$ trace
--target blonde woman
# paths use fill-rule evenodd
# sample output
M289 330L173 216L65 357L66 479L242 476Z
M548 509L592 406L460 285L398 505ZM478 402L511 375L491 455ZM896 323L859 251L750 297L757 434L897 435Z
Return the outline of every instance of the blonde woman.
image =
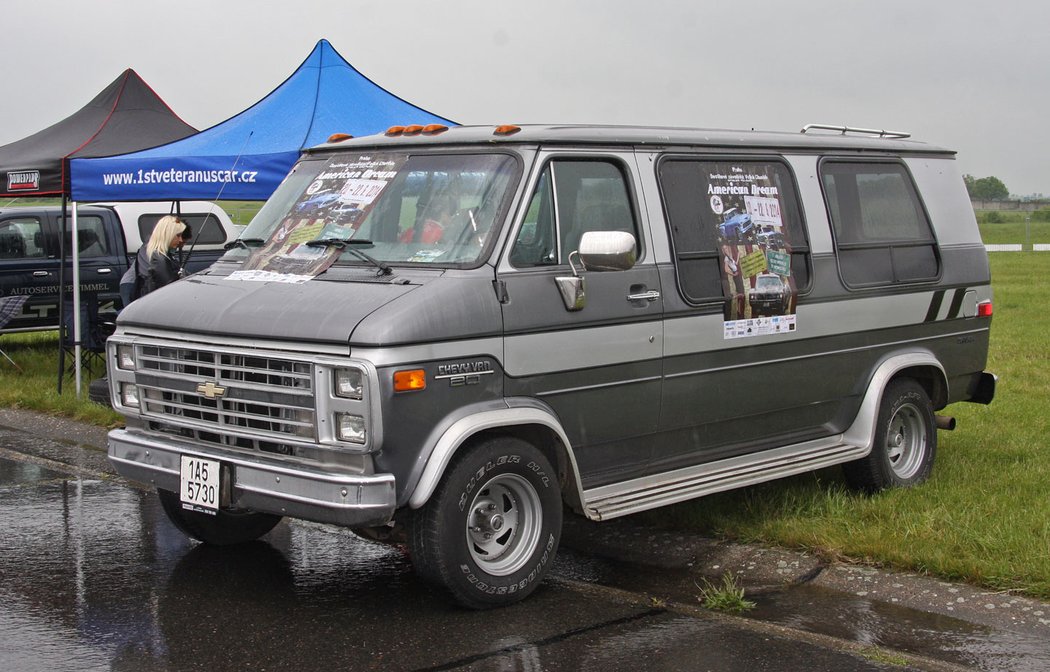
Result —
M140 277L141 295L151 292L178 279L179 275L178 265L173 255L173 251L182 246L185 239L189 237L187 224L175 216L169 215L160 219L155 226L147 244L140 248L137 258L138 273Z

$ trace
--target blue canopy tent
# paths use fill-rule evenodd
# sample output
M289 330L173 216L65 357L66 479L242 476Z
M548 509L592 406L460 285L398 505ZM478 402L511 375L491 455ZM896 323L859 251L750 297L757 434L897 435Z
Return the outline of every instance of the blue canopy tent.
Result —
M409 103L380 87L351 66L326 40L321 39L303 63L275 90L247 110L198 134L162 146L123 155L71 161L71 193L74 201L187 200L265 200L283 179L303 149L326 141L334 132L358 136L374 134L396 124L455 124Z

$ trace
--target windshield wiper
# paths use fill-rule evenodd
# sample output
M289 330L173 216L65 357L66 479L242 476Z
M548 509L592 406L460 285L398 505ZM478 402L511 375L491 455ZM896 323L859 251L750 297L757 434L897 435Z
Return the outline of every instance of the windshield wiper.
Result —
M235 247L242 247L250 251L255 247L262 245L265 241L260 238L249 238L245 239L237 238L224 245L223 249L226 251L230 250Z
M388 275L392 274L392 268L385 263L375 258L356 248L359 246L373 246L373 241L365 239L343 238L328 237L309 241L304 244L310 247L338 247L339 249L348 251L355 256L377 267L378 271L377 275Z

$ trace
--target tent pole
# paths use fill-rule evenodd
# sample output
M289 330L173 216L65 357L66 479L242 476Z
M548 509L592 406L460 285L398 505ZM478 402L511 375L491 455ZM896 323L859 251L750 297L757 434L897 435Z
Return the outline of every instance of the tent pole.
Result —
M60 216L59 255L60 263L58 271L58 299L59 321L59 346L57 392L61 395L63 385L65 361L65 341L66 337L65 312L65 273L66 251L65 247L66 219L68 203L67 194L63 190Z
M82 376L81 365L81 309L79 259L79 249L77 213L77 202L72 200L72 263L73 303L74 313L73 317L74 329L74 358L76 397L81 396L81 380Z

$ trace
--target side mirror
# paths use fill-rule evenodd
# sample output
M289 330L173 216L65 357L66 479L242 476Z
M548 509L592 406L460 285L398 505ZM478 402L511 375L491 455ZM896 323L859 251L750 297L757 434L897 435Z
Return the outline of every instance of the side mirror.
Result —
M585 269L591 271L625 271L633 267L637 259L636 240L632 234L621 231L589 231L582 235L579 246L579 257Z
M629 233L618 231L591 231L583 234L580 241L578 250L570 253L568 259L573 276L555 278L566 309L571 312L582 310L586 304L585 278L580 277L573 261L574 257L578 258L584 270L599 272L604 271L625 271L633 267L637 257L635 237Z

